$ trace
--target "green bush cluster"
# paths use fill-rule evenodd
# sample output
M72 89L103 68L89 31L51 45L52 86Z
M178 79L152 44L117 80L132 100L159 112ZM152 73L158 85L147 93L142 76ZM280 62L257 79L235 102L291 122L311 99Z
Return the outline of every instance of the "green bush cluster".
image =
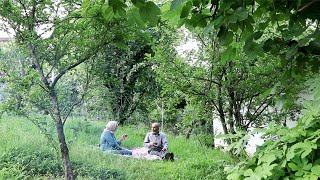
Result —
M11 148L4 152L0 158L0 179L29 179L35 177L41 177L48 176L56 178L62 177L63 175L62 163L60 159L56 157L56 155L42 149L36 150L32 148L25 148L20 147L16 148ZM124 174L115 170L110 170L84 162L76 161L72 162L73 168L75 175L87 179L124 179Z
M10 175L17 177L24 177L24 178L28 177L46 175L55 174L53 175L59 176L63 175L63 169L62 171L61 161L56 158L54 154L49 153L48 151L44 151L40 149L35 151L33 148L19 147L14 147L9 149L4 152L0 158L0 169L6 169L9 171L16 172ZM0 175L6 175L2 174Z
M243 179L250 179L254 180L265 179L311 179L317 180L320 176L320 126L319 117L311 119L303 118L296 127L291 129L278 126L269 126L270 129L265 133L271 138L263 144L249 161L243 161L236 166L229 170L228 179L232 179L236 180Z
M251 159L243 161L236 165L235 167L227 168L228 174L227 178L231 180L236 180L243 179L248 180L273 179L271 180L280 179L299 179L318 180L320 177L320 77L308 81L313 97L309 100L305 100L303 104L304 108L302 112L303 116L299 120L295 127L291 128L280 126L270 123L267 129L259 130L265 133L264 136L267 139L263 145L259 147L257 151Z

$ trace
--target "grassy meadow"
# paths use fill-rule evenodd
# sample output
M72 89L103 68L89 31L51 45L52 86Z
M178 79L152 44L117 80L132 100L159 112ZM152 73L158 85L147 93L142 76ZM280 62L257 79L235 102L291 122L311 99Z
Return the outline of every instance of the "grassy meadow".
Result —
M106 122L96 121L89 121L82 119L73 118L68 120L65 125L66 138L69 145L70 155L74 172L77 178L75 179L145 179L149 180L174 179L204 179L221 180L226 178L223 168L235 162L232 159L227 153L200 145L196 137L187 140L182 136L174 136L166 132L169 143L171 152L174 152L176 159L174 162L168 161L151 161L118 156L103 153L96 145L99 141L100 135L105 126ZM53 124L42 123L42 128L45 127L49 133L45 134L33 123L28 119L16 117L4 116L0 119L0 179L63 179L63 174L62 165L59 153L54 149L57 148L55 128ZM145 134L149 131L149 127L144 125L136 126L120 126L115 135L118 137L123 133L128 133L128 139L122 143L126 148L142 147ZM55 141L51 142L45 137L53 136ZM52 121L49 117L45 122L50 122Z

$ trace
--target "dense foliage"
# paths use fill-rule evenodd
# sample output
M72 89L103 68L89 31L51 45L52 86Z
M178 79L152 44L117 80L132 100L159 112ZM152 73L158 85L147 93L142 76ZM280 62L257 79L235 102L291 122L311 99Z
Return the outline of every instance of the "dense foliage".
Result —
M239 179L306 179L315 180L320 177L320 163L319 148L320 144L319 135L320 131L319 130L320 126L319 119L319 97L320 88L319 85L319 75L306 82L306 85L310 88L304 93L309 94L312 100L304 100L303 116L295 127L291 128L276 125L272 123L269 124L268 129L256 130L264 133L264 137L266 138L266 142L258 148L258 150L250 160L239 163L236 167L228 168L229 173L228 178L236 180Z

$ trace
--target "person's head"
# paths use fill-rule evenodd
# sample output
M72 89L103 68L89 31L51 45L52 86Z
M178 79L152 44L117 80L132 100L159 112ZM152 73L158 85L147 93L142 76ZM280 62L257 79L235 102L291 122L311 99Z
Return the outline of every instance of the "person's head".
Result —
M152 123L151 128L153 133L159 133L160 124L156 122L154 123Z
M109 121L106 126L106 130L113 132L115 132L118 126L118 122L116 121Z

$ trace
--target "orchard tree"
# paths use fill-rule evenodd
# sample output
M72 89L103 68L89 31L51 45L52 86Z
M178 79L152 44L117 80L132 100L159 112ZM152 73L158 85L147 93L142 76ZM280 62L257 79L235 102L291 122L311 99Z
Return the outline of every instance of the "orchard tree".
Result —
M2 22L2 27L10 28L14 30L15 34L15 40L25 51L28 58L22 59L20 64L25 72L19 76L25 86L18 86L25 90L20 90L21 101L20 110L23 111L22 107L32 109L32 105L38 108L40 104L42 109L51 116L56 128L64 169L66 179L74 179L69 156L69 152L64 133L64 125L71 111L81 98L75 98L71 106L64 106L69 109L63 110L63 98L58 88L60 82L66 74L78 67L78 66L91 59L95 56L102 46L108 43L108 35L111 36L108 32L108 27L112 26L111 23L95 21L92 16L83 16L79 10L80 4L74 1L61 1L57 2L51 1L25 1L5 0L0 3L0 15ZM36 101L30 97L40 97ZM29 96L30 94L36 95L38 96ZM9 72L8 76L12 75Z
M302 66L310 66L315 70L319 67L318 58L319 52L315 50L319 48L319 12L320 2L316 0L311 1L307 0L296 1L284 0L275 1L271 0L244 0L228 1L224 0L202 1L186 1L174 0L162 15L163 19L172 23L176 21L178 26L184 25L191 30L196 30L206 35L215 30L220 31L217 35L222 46L228 47L222 51L222 56L235 56L234 51L239 52L240 48L244 50L249 59L254 59L258 57L263 57L267 53L279 58L283 65L296 61L297 65L289 70L293 70L292 75L302 74L307 68L298 68ZM239 47L234 42L245 44Z
M152 28L146 31L138 27L134 24L123 21L124 22L118 22L118 26L112 29L114 37L113 42L104 48L97 59L91 71L100 86L104 87L106 96L103 98L106 105L110 105L110 113L112 114L111 118L116 118L121 124L131 119L135 112L135 111L140 109L146 110L144 102L147 99L156 97L158 86L155 80L155 74L152 69L152 63L148 62L147 56L151 56L153 52L151 48L152 38Z

